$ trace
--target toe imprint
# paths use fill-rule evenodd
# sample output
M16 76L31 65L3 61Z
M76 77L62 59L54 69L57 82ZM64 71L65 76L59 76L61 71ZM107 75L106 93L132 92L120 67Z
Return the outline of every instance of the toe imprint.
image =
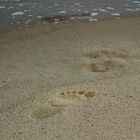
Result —
M78 91L77 94L82 95L86 92L84 91Z
M87 98L91 98L95 96L95 92L93 91L83 91L85 90L81 91L80 90L78 91L72 91L64 92L60 93L60 96L63 98L68 98L75 99L73 98L82 99Z
M123 52L112 51L106 50L99 50L101 51L96 51L92 53L87 53L83 55L84 57L91 58L96 58L94 59L98 58L104 58L102 57L110 58L121 58L128 57L126 56L128 55Z

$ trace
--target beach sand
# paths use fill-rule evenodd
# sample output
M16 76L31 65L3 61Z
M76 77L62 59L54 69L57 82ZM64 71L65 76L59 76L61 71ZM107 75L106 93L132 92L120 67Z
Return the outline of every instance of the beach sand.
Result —
M33 25L22 30L8 31L1 31L0 38L0 139L3 140L140 140L140 17L125 17L118 20L113 19L96 22L69 22L58 24Z

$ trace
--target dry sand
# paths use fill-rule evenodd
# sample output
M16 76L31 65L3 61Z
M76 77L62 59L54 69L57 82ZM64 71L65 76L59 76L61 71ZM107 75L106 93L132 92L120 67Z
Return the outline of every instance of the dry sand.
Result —
M0 140L140 140L140 17L125 17L120 20L107 20L96 22L66 23L58 24L34 25L30 28L13 32L9 31L5 32L1 30L0 39Z

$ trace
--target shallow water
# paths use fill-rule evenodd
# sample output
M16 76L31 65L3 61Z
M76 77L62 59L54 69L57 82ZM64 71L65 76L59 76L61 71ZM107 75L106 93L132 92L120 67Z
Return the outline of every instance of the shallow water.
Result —
M36 0L0 0L0 25L1 27L5 26L13 26L25 24L27 26L31 23L38 20L43 17L54 15L73 15L79 13L91 13L90 16L85 17L87 16L81 17L87 19L90 21L98 21L98 18L105 17L116 17L119 19L120 16L126 14L131 14L140 13L140 0L85 0ZM72 20L76 17L74 17L70 19ZM59 21L54 22L58 24Z

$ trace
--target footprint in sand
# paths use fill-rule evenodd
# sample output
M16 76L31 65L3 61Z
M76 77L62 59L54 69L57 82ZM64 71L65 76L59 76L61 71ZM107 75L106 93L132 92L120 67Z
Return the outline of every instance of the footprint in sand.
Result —
M46 104L44 104L39 107L35 108L32 110L31 111L29 115L31 118L38 119L43 119L48 118L52 116L61 112L63 108L61 105Z
M108 60L100 62L89 64L84 64L83 67L87 70L93 72L106 72L112 70L116 70L122 68L126 66L126 62L124 60L120 59L121 60Z
M71 91L61 92L57 95L54 96L56 97L50 97L51 100L48 99L47 103L45 103L31 110L30 115L29 113L30 118L35 119L45 119L53 116L59 113L62 113L63 112L65 107L69 105L70 105L68 101L68 100L72 100L74 102L72 103L77 102L78 102L78 100L84 101L82 100L93 98L95 96L95 92L93 91L87 91L81 90L83 91L77 90L79 91ZM79 99L77 100L74 99Z
M93 72L105 72L113 70L117 70L121 68L124 68L126 65L127 64L125 60L123 59L127 57L127 54L126 54L122 52L118 52L105 50L100 50L102 51L96 51L92 53L89 53L82 55L87 58L91 59L93 59L91 60L95 62L88 64L84 64L83 67L87 70Z

